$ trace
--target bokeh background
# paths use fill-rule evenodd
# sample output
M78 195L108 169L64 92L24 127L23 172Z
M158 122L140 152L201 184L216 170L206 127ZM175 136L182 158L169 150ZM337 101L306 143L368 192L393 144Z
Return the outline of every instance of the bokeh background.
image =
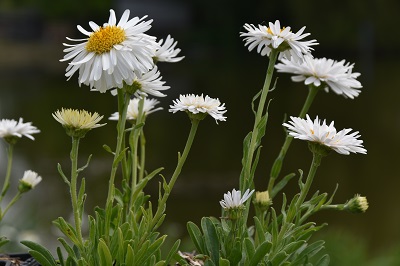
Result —
M316 222L329 224L318 237L326 238L328 252L332 252L332 265L396 265L396 254L400 253L399 175L398 171L399 155L400 112L399 103L400 39L395 28L399 23L400 2L395 0L312 1L308 0L261 1L153 0L84 0L0 0L0 118L17 119L22 116L25 121L30 121L42 131L34 141L23 139L16 145L13 174L15 184L26 169L31 169L43 176L43 182L32 192L25 196L3 223L0 232L17 242L24 238L34 238L46 244L55 246L57 233L51 223L57 216L69 216L70 208L67 189L57 172L56 164L60 162L68 173L70 141L59 124L52 118L51 113L62 107L84 109L98 112L106 117L117 110L116 98L107 93L90 92L87 86L78 87L77 75L67 82L64 73L67 63L58 61L63 57L63 44L66 36L78 38L82 37L76 28L78 24L87 29L90 20L100 24L108 20L110 8L116 9L118 20L125 9L129 7L132 16L148 15L148 19L154 19L150 34L164 39L169 33L177 40L185 59L177 64L163 64L159 66L165 81L171 86L167 97L160 99L163 111L152 114L147 121L145 130L148 143L148 170L164 166L164 176L170 177L176 163L177 152L182 150L190 127L189 121L183 113L173 114L166 112L173 99L184 93L207 94L226 103L228 120L216 125L212 118L202 122L190 155L168 205L167 216L163 230L172 237L186 238L186 221L198 223L203 216L218 216L220 212L219 202L224 192L238 187L238 179L241 167L242 141L252 126L251 98L262 88L268 60L255 52L248 52L239 36L245 23L258 24L278 20L296 31L303 26L321 44L315 47L314 56L355 62L354 71L362 74L359 79L363 85L362 93L354 101L331 93L320 92L309 113L313 117L318 116L334 122L337 128L353 128L360 131L368 154L347 156L333 154L324 159L312 190L331 193L338 182L339 188L334 201L341 204L357 193L367 196L371 207L362 216L341 212L326 212L315 215ZM270 167L284 140L284 134L281 125L285 115L298 115L308 90L304 85L291 82L288 74L279 74L278 87L271 95L270 116L256 180L257 190L266 189ZM94 206L104 204L111 157L101 147L106 144L112 147L115 143L115 123L108 120L108 125L89 133L82 142L80 152L81 164L92 153L94 158L86 172L88 192L87 211L90 215ZM307 172L312 156L304 142L294 141L285 161L283 175L303 168ZM6 163L5 145L1 142L0 159L0 176L4 176ZM159 178L149 185L148 191L156 200ZM285 192L290 196L297 192L297 181L291 181ZM22 247L10 245L11 250ZM274 204L279 207L279 196Z

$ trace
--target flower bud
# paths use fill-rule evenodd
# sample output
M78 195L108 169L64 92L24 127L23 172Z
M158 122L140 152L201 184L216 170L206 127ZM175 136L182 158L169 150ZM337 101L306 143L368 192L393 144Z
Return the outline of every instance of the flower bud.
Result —
M23 178L19 180L19 182L18 189L20 193L23 193L28 191L34 188L37 184L41 182L42 178L35 172L30 170L28 170L24 172Z
M367 200L367 198L359 195L360 194L357 194L345 204L344 209L352 213L365 213L369 206Z
M256 207L258 207L261 211L265 211L269 208L268 207L272 205L272 200L269 195L269 193L270 192L266 191L261 192L257 191L253 202Z

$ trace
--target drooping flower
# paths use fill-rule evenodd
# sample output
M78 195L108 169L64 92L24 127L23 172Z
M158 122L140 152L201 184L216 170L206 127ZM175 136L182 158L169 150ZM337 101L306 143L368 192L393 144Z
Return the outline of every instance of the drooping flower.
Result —
M279 20L274 23L269 22L269 26L261 25L255 26L252 24L245 24L244 27L247 32L241 32L240 36L244 38L245 46L248 46L248 50L251 51L257 47L257 52L261 54L262 56L269 55L272 49L277 49L280 53L280 58L286 57L287 58L293 58L300 61L305 53L306 54L313 50L311 46L319 44L315 41L317 40L303 41L301 40L310 35L309 33L303 33L305 29L305 26L300 29L297 33L293 33L290 26L281 28Z
M133 83L133 87L134 87L136 91L135 90L136 95L146 96L151 95L158 97L163 97L167 96L159 91L167 90L171 87L169 86L165 86L165 81L161 81L162 77L156 66L153 69L146 73L142 75L136 77Z
M6 141L10 143L14 143L18 139L16 138L21 138L24 136L32 140L35 138L31 135L33 134L40 133L40 129L39 131L34 125L33 127L31 122L24 123L22 118L20 118L18 122L12 119L4 119L0 120L0 138L2 138L6 140Z
M71 78L74 73L79 70L79 75L78 82L89 86L93 90L104 92L109 89L118 87L122 88L124 82L129 85L134 81L135 74L141 74L146 72L154 66L153 60L154 52L158 46L155 37L145 34L146 31L150 29L152 20L144 21L145 17L140 18L136 17L129 19L130 11L126 9L117 25L115 11L111 9L108 22L101 27L92 21L88 22L93 32L87 31L78 25L78 30L88 37L83 39L75 39L67 38L69 41L78 42L77 44L63 44L68 47L63 51L67 53L61 61L67 61L71 60L66 70L66 77Z
M307 114L305 119L297 117L289 117L292 119L287 123L283 123L283 126L287 127L289 131L289 134L295 138L311 142L320 144L328 148L337 152L337 153L347 155L351 153L359 153L366 154L367 150L363 148L362 140L358 139L360 136L358 131L350 133L353 129L344 129L337 132L332 121L328 126L325 120L321 123L320 119L317 116L313 122Z
M369 205L366 197L356 194L355 196L344 205L344 209L350 212L355 213L364 213L368 209Z
M21 193L23 193L32 189L38 184L41 182L42 178L36 172L29 170L28 170L24 172L23 178L19 180L19 184L18 188Z
M93 114L85 110L67 109L62 108L61 111L59 110L52 114L53 118L61 124L65 128L68 135L72 137L76 137L83 138L87 132L92 129L100 127L106 124L98 124L103 117L98 114L97 112L93 113Z
M290 60L283 58L280 63L274 67L280 72L294 74L292 80L296 82L303 82L307 85L312 84L317 87L321 86L328 92L330 89L339 95L353 99L353 98L358 96L362 87L361 83L356 79L361 74L353 71L354 64L346 63L345 60L339 61L323 58L313 58L309 55L305 55L304 61L300 62L292 59Z
M169 34L165 40L161 39L158 43L160 47L156 50L154 58L153 58L155 62L177 62L181 61L184 57L185 56L178 57L176 56L180 53L181 49L177 48L175 49L177 42L178 41L174 42L174 40Z
M139 112L139 103L140 99L139 98L135 98L130 100L127 111L127 120L136 120L138 116ZM143 115L147 116L148 115L152 113L163 109L162 107L156 108L155 107L159 102L158 100L154 99L152 99L144 98L143 111ZM109 120L113 120L118 121L119 117L119 113L115 111L109 118Z
M228 110L225 110L225 104L221 104L218 98L217 99L211 98L207 95L205 98L201 95L187 94L189 95L180 95L179 98L173 101L174 105L170 105L169 111L175 113L178 111L186 111L191 119L196 119L200 120L204 119L207 114L211 115L216 121L218 124L218 121L224 121L227 119L222 115Z
M220 201L220 205L225 209L230 209L243 208L244 203L249 199L254 192L254 188L251 192L248 188L245 192L242 197L241 191L233 189L232 192L228 191L228 192L224 194L224 199Z

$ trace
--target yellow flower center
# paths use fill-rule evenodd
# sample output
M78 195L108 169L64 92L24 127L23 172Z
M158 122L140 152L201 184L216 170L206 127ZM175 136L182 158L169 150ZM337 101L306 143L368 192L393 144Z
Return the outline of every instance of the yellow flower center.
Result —
M267 29L267 33L271 34L272 36L273 34L273 33L270 28L269 26ZM284 28L280 29L280 33L281 32L287 27L283 27Z
M90 36L86 46L86 51L93 52L97 54L102 54L108 52L112 49L114 45L122 43L126 39L125 32L122 28L115 26L105 26L107 27L102 27L97 31L92 33Z

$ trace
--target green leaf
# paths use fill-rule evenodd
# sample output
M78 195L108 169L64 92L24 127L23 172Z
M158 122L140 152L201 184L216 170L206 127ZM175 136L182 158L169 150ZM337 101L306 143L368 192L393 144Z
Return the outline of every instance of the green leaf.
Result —
M232 265L238 265L242 258L242 246L240 241L241 240L237 238L229 256L228 259Z
M256 232L258 239L259 242L261 243L265 241L266 240L265 238L264 229L259 219L255 215L254 220L255 224Z
M283 251L280 252L274 256L271 260L272 265L280 265L288 258L288 254Z
M132 245L128 245L127 248L127 252L125 262L126 265L134 265L134 252L132 247L130 246Z
M282 190L293 177L295 177L295 174L293 173L287 175L274 186L271 194L271 198L274 198L277 194L278 193Z
M210 218L206 217L202 217L201 223L202 229L204 233L205 243L208 250L211 258L214 263L218 266L219 264L219 256L220 258L219 251L219 241L216 228L215 227Z
M256 115L256 111L254 107L254 102L261 96L262 90L260 90L253 98L251 102L251 107L254 114L255 115Z
M245 238L244 240L245 248L246 248L245 250L247 254L247 257L250 259L254 256L255 252L255 248L253 243L252 242L249 238Z
M272 243L267 241L265 241L258 247L257 248L255 252L253 257L251 257L250 261L249 266L254 266L258 265L259 262L263 260L266 254L268 253L272 246ZM274 263L273 265L275 265Z
M165 260L165 265L168 265L170 261L178 251L180 244L181 241L178 239L174 244L170 250Z
M63 173L61 165L58 163L57 166L58 171L60 175L64 181L68 186L70 186L70 182L64 173Z
M77 168L77 173L79 173L88 167L89 164L92 157L92 154L90 154L86 163L86 164L78 169Z
M109 249L107 245L103 239L100 239L99 242L97 251L98 253L100 265L113 265L113 260Z
M31 241L21 241L21 243L31 249L29 252L36 260L44 266L56 266L57 264L55 260L49 250L39 244L36 243Z
M104 144L103 146L104 150L105 150L110 153L114 155L115 154L108 145Z
M68 257L67 262L68 260L68 259L73 260L74 263L77 264L77 260L76 260L77 258L76 253L74 251L67 243L63 238L58 238L58 241L62 244L64 248L67 252L68 253Z
M230 266L230 264L229 260L222 258L220 258L219 261L219 265L222 266Z
M330 262L330 258L328 254L325 254L324 256L320 258L320 261L319 259L315 266L328 266Z
M127 147L121 151L119 155L115 158L113 163L113 167L116 167L119 163L125 156L125 153L128 149L128 147Z
M188 222L187 225L187 229L190 237L198 252L203 254L208 255L208 253L205 247L205 245L203 237L201 232L198 226L192 222Z

